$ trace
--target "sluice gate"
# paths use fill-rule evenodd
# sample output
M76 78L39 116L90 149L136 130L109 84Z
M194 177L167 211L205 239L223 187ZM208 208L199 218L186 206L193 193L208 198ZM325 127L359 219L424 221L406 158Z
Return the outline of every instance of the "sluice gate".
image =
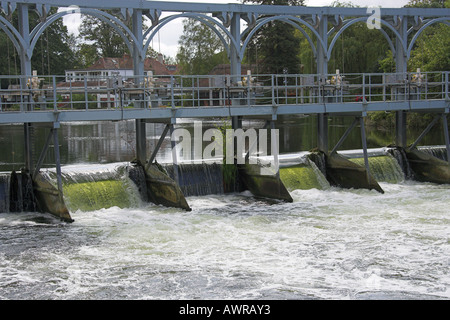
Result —
M23 123L25 146L23 171L0 176L0 208L4 211L38 210L52 213L64 220L71 221L66 195L73 191L65 184L59 151L58 131L66 122L135 120L136 160L124 173L137 188L140 199L158 204L190 210L185 195L213 192L234 192L248 189L257 196L291 201L289 191L303 183L301 176L313 167L317 175L310 181L347 188L363 188L384 192L378 183L366 137L365 119L368 113L382 111L396 114L395 145L387 149L399 160L398 166L408 169L407 178L438 183L449 183L450 142L448 126L449 102L449 71L431 72L408 72L407 63L418 37L429 27L437 23L450 24L450 9L413 8L383 9L375 17L365 8L326 7L322 8L262 5L204 4L132 0L127 2L94 0L89 2L72 0L13 1L1 1L0 26L12 42L20 58L20 75L0 75L1 80L15 85L0 88L0 125ZM240 130L244 119L264 119L271 129L278 117L288 115L317 115L317 149L308 156L309 166L302 161L290 167L283 166L277 153L272 153L272 161L281 164L274 173L262 173L258 164L227 162L197 174L191 173L202 167L179 164L176 158L166 168L155 163L160 144L149 154L146 141L146 123L166 123L160 142L170 133L173 150L177 142L173 137L178 119L199 119L212 118L231 119L231 130ZM32 71L31 61L37 41L53 22L71 14L91 15L105 21L120 34L132 55L134 76L120 76L38 75ZM212 76L154 75L144 71L144 62L150 43L160 29L174 19L193 18L205 24L220 37L230 60L230 74ZM317 69L315 74L276 74L262 75L243 72L242 63L248 45L259 29L273 21L281 21L299 29L313 49ZM346 29L356 23L365 22L372 17L392 49L396 68L394 73L379 74L345 74L337 70L330 74L328 64L337 41ZM440 159L417 148L421 140L438 121L442 122L446 159ZM412 113L432 113L437 116L411 146L407 142L407 116ZM351 117L355 120L335 146L329 144L328 120L333 116ZM93 190L86 181L87 195L97 194L101 198L128 190L130 185L113 179L100 181ZM346 157L340 148L350 132L360 127L362 156L357 161ZM55 161L55 172L51 179L41 171L43 161L52 145ZM41 147L33 142L33 131L37 126L49 129L47 139ZM191 182L203 174L214 178L215 191ZM30 31L30 11L35 11L39 17L38 25ZM235 160L240 158L240 151L249 154L251 147L243 150L232 149ZM153 23L145 32L141 24L146 16ZM41 148L39 159L33 159L32 149ZM132 28L125 25L118 16L130 21ZM216 186L218 177L222 177L222 186ZM247 23L247 29L241 30L241 22ZM11 19L14 12L18 13L16 22ZM57 8L56 13L51 13L51 8Z
M338 166L334 163L328 164L324 153L314 151L280 155L279 171L277 175L269 176L258 176L259 167L250 165L237 167L233 188L225 188L224 166L213 162L179 164L180 172L186 179L179 185L175 182L172 163L155 163L147 168L137 163L121 163L105 165L82 165L63 169L62 177L64 197L61 198L56 186L56 170L47 170L38 176L37 180L33 183L30 175L22 172L16 173L0 174L0 207L2 212L17 212L38 211L50 213L68 222L73 222L70 213L79 210L86 212L116 206L123 208L140 207L149 203L191 211L189 204L189 197L240 192L248 190L257 198L264 198L270 201L292 201L290 191L311 189L326 190L332 187L373 189L380 193L378 182L389 183L400 183L412 179L420 181L439 183L449 183L439 170L449 170L442 167L434 168L429 163L426 167L435 169L424 175L425 170L417 171L404 150L392 147L368 149L370 170L373 181L367 180L363 150L344 150L338 153L339 161L345 159L344 166ZM434 161L447 166L445 146L419 147L415 152L429 159L434 154ZM336 170L344 171L338 180ZM438 176L433 176L434 170L438 172ZM249 182L250 177L255 180ZM46 199L39 199L45 195Z

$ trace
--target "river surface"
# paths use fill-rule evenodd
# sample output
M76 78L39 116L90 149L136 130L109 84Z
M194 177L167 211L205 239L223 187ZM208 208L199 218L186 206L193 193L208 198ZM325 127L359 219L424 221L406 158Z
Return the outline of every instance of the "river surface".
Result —
M450 299L450 226L449 222L450 186L401 180L395 183L379 182L386 194L365 190L346 190L332 187L292 191L293 203L268 202L256 199L248 192L226 195L193 196L186 198L193 211L189 212L136 202L128 208L113 207L99 210L70 212L75 223L66 224L51 216L37 213L0 213L0 299L340 299ZM63 153L64 165L75 166L95 162L106 163L126 161L134 155L129 138L133 123L127 123L103 132L98 124L72 126L70 135L64 130L60 139L67 152ZM21 152L12 145L2 155ZM154 135L153 144L159 138L156 130L147 134ZM7 140L4 133L2 137L12 144L13 134ZM12 166L21 165L15 158ZM169 153L163 149L162 159Z

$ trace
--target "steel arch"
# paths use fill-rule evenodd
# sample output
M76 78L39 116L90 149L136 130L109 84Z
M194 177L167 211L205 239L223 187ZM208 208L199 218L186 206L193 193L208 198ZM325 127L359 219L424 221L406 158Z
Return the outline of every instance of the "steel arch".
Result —
M70 15L75 13L79 13L96 17L105 22L115 29L119 34L122 38L131 52L133 53L134 47L131 43L127 37L123 32L118 26L122 27L129 36L130 36L134 43L138 44L138 41L133 33L129 29L125 24L116 17L100 10L94 9L78 8L75 10L70 10L57 13L49 17L46 21L41 23L37 25L30 35L32 39L30 46L31 53L33 51L36 44L39 38L45 30L48 27L54 22L59 19L67 15ZM143 49L139 49L139 56L144 57L142 50Z
M343 27L336 33L328 49L327 56L328 59L330 59L333 48L337 40L342 34L345 30L354 24L360 22L367 21L367 17L359 17L361 18L357 18L350 20L349 19ZM399 32L390 24L387 22L381 19L375 18L376 21L386 26L391 30L392 30L397 37L401 39L402 39L401 43L402 45L403 51L406 55L407 49L404 42ZM391 39L388 44L393 48L393 44ZM387 35L384 31L385 37L387 36Z
M180 18L192 18L206 25L210 28L215 32L223 43L227 51L228 55L230 55L230 47L228 43L221 33L213 26L215 25L219 27L228 37L238 53L240 50L240 46L225 27L217 22L215 19L206 15L194 13L183 13L181 14L173 15L165 18L160 21L157 25L151 28L145 32L144 37L145 39L149 34L150 36L146 41L143 49L145 53L146 52L153 38L157 33L160 29L170 22ZM208 22L214 23L212 24Z
M0 16L0 28L4 30L7 35L13 43L19 53L21 50L28 51L25 53L29 54L28 49L28 47L23 38L14 26L6 19L2 16Z
M309 29L313 32L325 52L326 50L326 46L323 40L315 29L308 23L304 20L300 18L294 16L286 15L281 16L277 16L265 18L261 19L253 29L249 32L243 45L240 54L241 61L242 60L247 46L254 34L261 28L266 24L272 21L280 21L291 24L297 29L303 33L312 47L315 57L317 53L317 49L314 44L312 40L303 28L300 27L298 23L305 25ZM250 29L247 29L241 34L243 35Z
M433 19L429 21L418 30L412 39L407 50L407 57L410 58L410 55L414 45L416 41L422 32L427 28L432 25L436 23L441 22L450 26L450 18L446 17L441 17L443 18L439 18Z

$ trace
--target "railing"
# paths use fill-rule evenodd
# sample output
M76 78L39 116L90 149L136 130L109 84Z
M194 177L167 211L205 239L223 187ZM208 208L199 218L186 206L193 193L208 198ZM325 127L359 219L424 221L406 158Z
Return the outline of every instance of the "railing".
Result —
M0 92L0 113L9 112L22 112L52 110L76 110L187 107L215 107L273 105L290 105L336 103L431 100L449 100L449 72L418 72L413 73L353 74L305 75L278 74L274 75L255 75L231 76L227 75L201 76L151 76L129 77L116 76L108 77L98 77L88 76L76 78L70 78L63 76L0 76L1 85Z

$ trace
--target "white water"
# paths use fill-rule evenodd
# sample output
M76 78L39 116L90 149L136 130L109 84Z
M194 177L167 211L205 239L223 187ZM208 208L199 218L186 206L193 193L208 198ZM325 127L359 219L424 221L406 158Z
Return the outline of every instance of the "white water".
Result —
M191 213L151 205L123 210L115 207L91 212L72 212L75 223L65 224L48 216L34 213L24 214L0 214L0 299L435 299L450 299L450 275L449 224L450 186L405 182L398 184L380 183L386 194L363 190L346 190L338 189L293 191L294 203L269 204L255 199L248 194L189 197L188 201L193 210Z

